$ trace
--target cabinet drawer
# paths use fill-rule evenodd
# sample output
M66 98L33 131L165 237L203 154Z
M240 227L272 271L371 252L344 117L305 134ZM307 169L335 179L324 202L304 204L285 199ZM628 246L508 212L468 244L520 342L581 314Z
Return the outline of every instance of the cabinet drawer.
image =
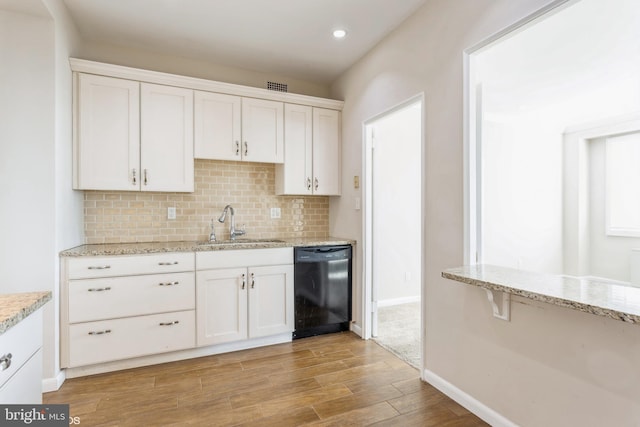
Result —
M15 404L30 405L42 403L42 349L36 350L36 352L14 375L10 377L6 383L0 387L0 401L3 405L10 404Z
M11 362L7 369L0 371L0 386L6 383L38 350L42 345L42 308L27 317L19 323L0 336L0 358L11 354Z
M68 290L69 300L69 323L75 323L174 311L190 310L195 308L195 280L193 272L163 274L77 280L70 281Z
M198 270L208 269L245 267L249 265L254 266L279 265L293 264L293 248L288 247L284 248L253 249L237 250L228 250L205 252L196 252L196 266Z
M70 325L69 329L70 341L70 367L75 367L153 354L191 348L195 347L195 310L184 311L85 323Z
M194 254L191 252L183 253L167 253L147 255L73 258L67 259L68 279L108 277L131 275L150 274L189 271L194 269Z

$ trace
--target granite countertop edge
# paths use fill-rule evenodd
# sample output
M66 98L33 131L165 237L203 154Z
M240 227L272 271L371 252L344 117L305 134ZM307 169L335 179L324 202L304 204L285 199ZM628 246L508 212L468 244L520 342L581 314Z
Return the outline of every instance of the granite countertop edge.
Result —
M614 288L619 292L623 292L640 295L640 288L628 285L600 280L590 280L558 275L551 275L532 272L527 272L513 269L487 265L461 267L444 270L441 274L443 278L492 290L505 292L518 296L576 310L633 324L640 324L640 308L630 303L626 308L620 301L606 298L607 292L611 293ZM574 291L573 288L584 287L590 288L605 296L599 295L599 299L588 297L582 301L569 295L560 296L546 292L543 286L538 289L531 289L536 286L531 284L537 281L542 284L550 284L556 288L563 288L568 291ZM484 269L490 269L488 274L484 273ZM501 275L498 280L495 275ZM483 270L482 274L477 272Z
M35 292L6 294L0 295L0 336L4 333L40 308L52 298L52 291L44 291L42 292Z
M244 249L260 249L284 247L299 247L333 245L355 245L356 240L334 237L326 237L322 238L273 238L278 241L227 245L207 245L200 242L187 241L171 242L150 242L128 243L85 244L59 252L60 257L80 257L126 255L148 254L172 252L197 252Z

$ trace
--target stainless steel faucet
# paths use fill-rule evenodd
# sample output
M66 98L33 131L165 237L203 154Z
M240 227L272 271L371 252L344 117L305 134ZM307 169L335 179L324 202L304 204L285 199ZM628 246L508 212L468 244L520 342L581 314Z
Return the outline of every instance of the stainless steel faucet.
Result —
M219 222L224 223L226 218L227 211L231 212L230 213L230 236L231 240L235 240L237 236L243 235L247 232L244 229L236 230L235 225L235 211L231 205L226 205L221 215L218 219Z

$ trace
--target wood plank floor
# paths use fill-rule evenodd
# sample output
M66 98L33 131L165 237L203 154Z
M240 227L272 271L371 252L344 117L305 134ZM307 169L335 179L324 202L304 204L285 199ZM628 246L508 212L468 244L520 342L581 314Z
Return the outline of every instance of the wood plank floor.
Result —
M69 403L71 416L78 417L82 426L298 426L303 425L326 426L486 426L481 420L431 386L420 381L418 371L372 341L362 340L351 332L302 339L284 344L98 375L67 380L59 391L44 394L44 404Z

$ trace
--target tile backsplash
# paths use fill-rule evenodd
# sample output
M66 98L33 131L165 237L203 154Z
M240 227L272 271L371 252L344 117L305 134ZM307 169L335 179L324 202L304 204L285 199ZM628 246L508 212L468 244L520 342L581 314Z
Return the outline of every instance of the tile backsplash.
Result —
M245 225L247 238L299 237L318 238L328 237L329 198L324 196L275 196L275 164L204 160L195 160L195 193L159 193L108 191L85 191L84 199L85 229L85 240L87 244L102 243L169 241L199 241L208 239L211 219L214 219L215 230L219 240L229 239L229 217L224 225L217 221L225 205L230 204L235 208L236 228ZM271 219L269 210L274 207L281 208L281 219ZM168 207L176 207L176 220L167 219Z

